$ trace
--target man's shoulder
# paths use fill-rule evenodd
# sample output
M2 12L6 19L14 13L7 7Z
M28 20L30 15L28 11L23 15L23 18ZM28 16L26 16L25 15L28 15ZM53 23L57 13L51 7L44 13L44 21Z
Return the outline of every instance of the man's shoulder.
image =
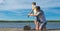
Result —
M42 12L43 12L43 10L39 10Z

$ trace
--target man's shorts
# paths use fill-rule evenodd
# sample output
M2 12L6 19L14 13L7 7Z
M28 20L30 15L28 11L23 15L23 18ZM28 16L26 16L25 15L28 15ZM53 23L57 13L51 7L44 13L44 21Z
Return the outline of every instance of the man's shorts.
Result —
M47 21L41 21L44 20L43 18L42 20L37 18L36 21L40 23L40 29L43 29L41 28L46 27Z
M41 23L40 24L40 29L44 28L45 27L46 27L47 22L43 22Z

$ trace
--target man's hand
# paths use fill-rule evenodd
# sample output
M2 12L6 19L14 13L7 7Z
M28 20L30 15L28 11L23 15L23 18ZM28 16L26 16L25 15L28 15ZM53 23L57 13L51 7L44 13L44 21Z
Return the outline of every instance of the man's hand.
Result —
M29 16L33 16L35 14L28 14Z
M27 14L30 16L37 16L37 14Z

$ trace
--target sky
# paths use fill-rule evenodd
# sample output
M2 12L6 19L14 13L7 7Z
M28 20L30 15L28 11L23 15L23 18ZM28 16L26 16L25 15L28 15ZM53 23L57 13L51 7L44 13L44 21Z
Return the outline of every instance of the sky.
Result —
M0 0L0 9L5 9L3 10L12 9L25 9L23 8L27 9L25 8L31 8L31 4L32 2L36 2L37 4L38 5L42 7L42 8L55 7L60 7L60 0Z
M37 6L38 4L45 13L47 21L48 20L60 20L60 0L0 0L0 20L21 20L20 16L21 16L20 8L21 9L31 9L31 6L32 2L36 2L37 4ZM28 19L22 18L23 21L25 19L26 20ZM17 10L16 11L16 9L17 9Z

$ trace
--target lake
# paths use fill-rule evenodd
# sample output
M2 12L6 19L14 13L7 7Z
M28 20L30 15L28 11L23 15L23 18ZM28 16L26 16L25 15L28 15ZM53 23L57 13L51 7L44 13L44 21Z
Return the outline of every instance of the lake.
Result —
M0 22L0 28L22 28L26 25L29 25L33 28L35 28L35 26L33 22L27 23L29 22ZM46 26L49 30L50 29L60 28L60 22L48 22Z

